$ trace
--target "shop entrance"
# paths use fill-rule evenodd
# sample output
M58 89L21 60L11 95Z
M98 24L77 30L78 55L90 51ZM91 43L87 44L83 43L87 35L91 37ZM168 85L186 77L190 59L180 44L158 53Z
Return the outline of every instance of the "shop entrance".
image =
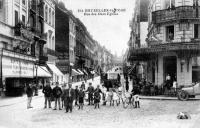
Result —
M177 76L177 57L175 56L166 56L168 57L164 57L163 60L163 68L164 72L163 70L164 75L163 73L164 77L164 83L166 80L167 75L171 76L170 77L170 82L172 83L174 81L178 81L176 80Z

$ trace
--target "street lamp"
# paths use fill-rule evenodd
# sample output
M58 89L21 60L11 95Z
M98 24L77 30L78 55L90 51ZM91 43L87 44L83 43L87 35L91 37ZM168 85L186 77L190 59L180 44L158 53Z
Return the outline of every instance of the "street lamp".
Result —
M35 85L36 83L35 88L35 96L38 96L38 66L39 66L36 60L35 66L36 72L36 74Z

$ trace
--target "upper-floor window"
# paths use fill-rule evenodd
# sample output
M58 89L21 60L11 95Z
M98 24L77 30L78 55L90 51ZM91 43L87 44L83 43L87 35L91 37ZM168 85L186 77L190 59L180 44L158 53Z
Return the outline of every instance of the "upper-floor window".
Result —
M194 38L200 38L200 24L194 24Z
M171 9L175 8L175 0L165 0L164 3L164 8L167 9Z
M26 5L26 0L22 0L22 4L25 5Z
M166 41L169 41L174 40L174 26L173 25L171 26L167 26L166 29Z
M48 22L48 8L46 4L45 9L45 21Z
M15 25L17 25L19 21L19 18L18 11L15 10Z
M54 39L55 40L53 36L52 38L52 44L51 48L54 49L55 45Z
M25 20L26 22L25 18L25 17L26 16L22 15L22 21L25 25Z
M30 27L33 28L34 26L34 17L31 15L29 19Z
M55 24L55 15L53 10L52 12L52 25L54 28Z
M49 24L51 24L51 8L49 8Z
M0 10L3 9L3 0L0 0Z

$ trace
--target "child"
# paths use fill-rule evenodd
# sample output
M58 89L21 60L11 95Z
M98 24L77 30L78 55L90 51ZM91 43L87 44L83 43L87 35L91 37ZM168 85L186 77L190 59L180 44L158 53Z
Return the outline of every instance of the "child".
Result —
M94 99L95 109L96 109L97 105L99 109L99 104L101 96L100 97L100 93L97 89L94 93Z
M114 103L115 101L117 106L118 106L119 98L116 91L113 91L113 105L114 107Z
M135 108L140 108L139 97L139 95L134 95Z
M78 97L79 105L79 109L82 109L83 111L83 105L85 94L85 92L84 92L82 87L80 87L80 91L78 93Z
M107 101L110 101L110 107L112 105L113 99L113 95L112 88L110 88L108 93L107 94Z

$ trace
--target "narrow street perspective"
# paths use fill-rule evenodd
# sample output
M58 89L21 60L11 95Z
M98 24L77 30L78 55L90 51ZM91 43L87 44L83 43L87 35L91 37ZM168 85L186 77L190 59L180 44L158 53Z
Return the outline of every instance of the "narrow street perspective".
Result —
M200 128L200 0L0 0L0 128L64 128L68 127L77 128Z

